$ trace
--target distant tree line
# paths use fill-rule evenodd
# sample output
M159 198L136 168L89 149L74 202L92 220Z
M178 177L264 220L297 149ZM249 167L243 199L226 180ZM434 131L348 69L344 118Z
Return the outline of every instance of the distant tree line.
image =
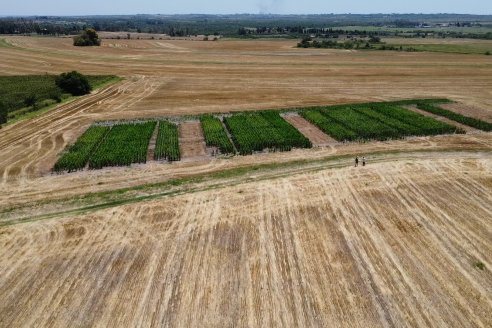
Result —
M414 52L418 50L410 46L402 46L404 45L396 46L382 44L379 37L372 36L368 39L349 39L344 41L330 40L312 40L311 37L306 37L302 39L302 41L297 44L297 48L319 48L338 49L342 49L381 50L403 51L410 52Z
M338 28L344 26L356 26L406 28L415 28L416 32L424 34L430 31L417 28L425 22L437 23L452 22L456 26L478 26L492 23L492 16L480 15L451 15L447 14L429 15L414 14L404 15L331 15L244 15L175 15L171 16L153 15L103 16L69 17L51 17L43 16L15 18L10 17L0 18L0 34L74 35L87 28L92 28L97 31L166 34L171 36L208 35L219 35L241 37L272 35L297 36L304 34L326 35L328 37L338 34L364 35L368 31L349 31ZM438 35L442 37L492 38L492 33L473 33L443 30ZM400 31L370 31L380 36L391 35L414 37L412 33Z

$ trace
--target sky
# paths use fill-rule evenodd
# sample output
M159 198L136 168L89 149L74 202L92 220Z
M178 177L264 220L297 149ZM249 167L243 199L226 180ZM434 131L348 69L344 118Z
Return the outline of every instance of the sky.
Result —
M492 14L492 0L470 0L466 1L446 0L370 0L347 0L343 1L315 0L239 0L179 0L175 1L153 0L85 0L81 1L67 0L20 0L14 1L0 0L0 16L15 15L84 15L129 14L228 14L241 13L302 14L345 13L361 14L374 13L450 13L473 14Z

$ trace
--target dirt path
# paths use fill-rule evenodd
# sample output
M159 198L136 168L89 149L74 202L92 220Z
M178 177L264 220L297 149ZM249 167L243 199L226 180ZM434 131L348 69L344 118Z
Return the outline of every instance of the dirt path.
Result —
M112 208L85 215L52 219L0 228L0 301L1 326L64 326L68 319L76 326L260 326L329 326L335 323L348 327L392 327L405 323L411 326L487 327L492 325L492 264L488 255L492 253L492 212L491 157L430 155L426 158L376 163L357 169L351 167L313 172L259 182L255 181L228 187ZM482 271L473 265L483 262L487 268Z
M156 144L156 140L157 140L159 126L156 123L156 126L151 138L149 142L149 145L147 155L147 162L153 161L154 160L154 156Z
M331 137L326 134L317 127L306 120L297 114L293 113L288 113L290 114L283 115L284 119L288 121L291 124L297 129L312 142L313 145L318 146L324 146L337 143L337 141Z
M203 159L207 154L206 146L201 125L199 121L195 122L184 122L179 125L179 141L181 156L182 160L192 160Z
M479 130L449 119L420 109L415 106L416 105L411 105L409 106L403 106L406 108L414 112L437 120L448 124L460 128L468 133L479 133L483 132Z

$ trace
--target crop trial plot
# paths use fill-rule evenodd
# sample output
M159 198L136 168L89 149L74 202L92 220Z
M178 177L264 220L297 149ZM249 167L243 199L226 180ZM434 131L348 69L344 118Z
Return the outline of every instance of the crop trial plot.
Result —
M383 140L396 139L408 136L422 136L455 133L463 133L462 130L456 127L410 111L394 104L367 104L369 105L351 106L337 106L300 111L300 115L317 126L323 131L339 141L368 140Z
M299 148L310 148L312 145L309 140L291 125L284 120L276 111L263 112L242 114L237 114L224 118L224 122L231 133L234 142L240 154L251 154L256 151L261 151L265 149L284 151L290 150L294 147Z
M178 128L175 124L168 121L160 121L158 128L158 133L154 155L155 160L167 159L169 161L179 161L181 157L179 146L178 132Z
M96 151L90 156L89 163L89 168L94 169L110 166L122 166L129 165L133 163L146 163L148 145L156 124L155 121L141 123L121 124L113 126L106 137Z
M211 115L201 115L200 119L205 139L206 145L209 147L217 147L221 154L225 154L234 153L234 147L229 138L223 124L220 119Z
M69 172L79 170L84 168L88 161L91 153L97 146L108 132L111 128L107 126L91 126L77 141L74 145L70 146L68 149L57 162L54 167L54 171L58 172L63 171L67 171Z

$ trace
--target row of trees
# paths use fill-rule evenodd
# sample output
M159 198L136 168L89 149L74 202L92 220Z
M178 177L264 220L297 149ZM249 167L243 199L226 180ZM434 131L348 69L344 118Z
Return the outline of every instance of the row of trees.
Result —
M438 29L437 23L448 23L457 27L470 26L477 27L482 22L490 22L489 16L451 15L304 15L298 16L226 15L217 16L209 15L181 15L171 16L149 15L136 15L132 16L100 16L78 17L56 17L0 18L0 34L29 34L34 33L42 35L72 35L90 27L98 31L167 34L173 36L204 35L216 34L231 36L266 35L286 34L296 36L303 34L328 35L353 33L354 31L343 30L342 26L385 27L378 31L369 31L380 35L393 35L413 37L417 37L416 33L438 33L441 37L477 38L492 39L492 33L473 33L476 31ZM355 35L362 35L370 32L363 27ZM423 22L428 22L429 26L434 26L434 29L425 28ZM402 30L410 28L411 32ZM385 29L392 26L391 30Z
M91 83L87 77L73 70L72 72L64 73L57 77L49 76L7 77L2 77L0 85L0 121L0 125L6 123L9 117L9 113L14 113L14 115L21 115L25 113L35 111L43 107L57 102L61 102L65 94L76 96L88 94L92 89Z

